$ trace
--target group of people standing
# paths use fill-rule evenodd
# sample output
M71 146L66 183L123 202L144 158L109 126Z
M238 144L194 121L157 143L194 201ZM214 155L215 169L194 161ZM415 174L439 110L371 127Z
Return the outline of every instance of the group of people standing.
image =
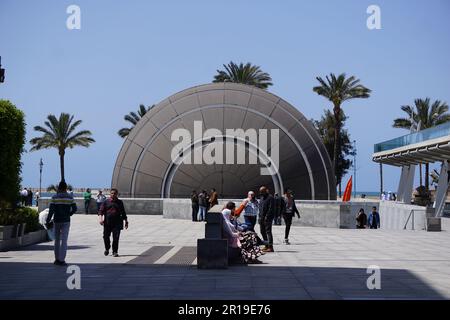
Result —
M215 188L212 188L209 195L206 190L202 190L198 195L196 190L193 190L191 194L192 212L192 221L205 221L207 212L209 209L218 204L218 194Z
M53 228L55 241L54 250L55 258L54 265L66 265L65 259L67 251L67 246L71 217L77 210L73 195L68 192L66 183L63 181L59 183L57 192L52 198L49 207L49 211L44 223L47 229ZM128 220L123 203L118 197L118 189L111 189L109 198L103 195L104 199L98 207L99 224L103 226L103 237L105 248L104 255L108 257L111 247L113 257L118 257L119 239L121 230L128 229ZM111 246L111 234L113 239Z
M283 217L286 226L284 244L290 244L289 239L290 228L292 224L292 219L295 214L300 219L299 212L295 205L295 201L292 190L286 189L284 196L279 198L279 212L276 201L266 186L260 186L258 198L254 191L249 191L246 197L238 207L231 201L226 204L222 211L224 222L224 233L227 237L229 246L231 250L236 249L240 252L240 258L247 263L258 263L258 257L262 254L269 252L274 252L272 226L275 218L278 212ZM260 226L260 232L263 240L255 233L255 228L257 221ZM243 214L244 222L238 220ZM264 244L263 250L259 247Z
M20 191L20 201L22 206L32 206L33 204L33 193L31 189L32 188L25 188ZM38 201L39 197L39 192L36 192L36 202Z
M388 192L383 191L381 194L380 199L380 200L387 201L396 201L397 199L397 198L396 194L390 191Z
M372 211L369 215L369 217L367 217L366 213L365 213L363 208L360 209L356 217L356 228L359 229L366 229L364 228L376 229L380 228L380 216L375 206L372 206Z
M84 203L85 214L89 214L89 209L92 197L92 193L90 188L87 188L85 192L83 193ZM99 211L102 205L107 199L102 190L99 190L95 200L96 200L96 204L97 212Z

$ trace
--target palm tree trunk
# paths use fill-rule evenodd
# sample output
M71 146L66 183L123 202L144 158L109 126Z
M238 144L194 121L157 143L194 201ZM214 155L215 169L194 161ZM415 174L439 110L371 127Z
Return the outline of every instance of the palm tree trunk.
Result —
M59 154L60 156L60 163L61 177L61 181L65 182L64 169L64 156L65 154L64 149L62 152L61 150Z
M419 186L422 186L423 185L422 176L422 164L419 164L419 175L420 179Z
M340 153L340 129L341 125L340 112L340 107L339 105L335 105L333 111L334 111L335 121L335 129L334 146L333 163L333 167L335 174L337 182L338 180L337 174L338 162L338 157Z
M426 163L425 166L425 185L426 191L429 191L429 163Z

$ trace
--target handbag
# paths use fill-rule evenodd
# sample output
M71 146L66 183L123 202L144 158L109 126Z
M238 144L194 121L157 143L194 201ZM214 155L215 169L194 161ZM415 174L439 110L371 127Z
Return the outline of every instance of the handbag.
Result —
M54 223L55 222L51 221L47 223L46 222L45 226L47 230L52 229L54 227Z

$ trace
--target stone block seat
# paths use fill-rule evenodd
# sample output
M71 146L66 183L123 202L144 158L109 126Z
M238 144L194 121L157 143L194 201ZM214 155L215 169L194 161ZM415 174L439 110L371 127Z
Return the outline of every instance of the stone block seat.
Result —
M197 267L200 269L224 269L228 267L229 263L233 263L239 259L239 249L229 247L227 238L223 231L223 227L224 219L221 212L222 210L222 205L216 205L208 211L206 215L205 234L205 239L197 239Z

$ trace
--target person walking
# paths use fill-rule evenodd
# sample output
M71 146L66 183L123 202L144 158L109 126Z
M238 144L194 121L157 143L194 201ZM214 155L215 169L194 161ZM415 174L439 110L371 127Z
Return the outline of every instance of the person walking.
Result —
M100 210L101 206L102 205L105 200L106 202L106 197L100 189L97 195L96 201L97 209L97 213Z
M259 205L254 192L249 190L247 198L243 200L244 208L244 215L243 213L245 223L248 227L248 230L255 232L254 228L256 224L259 211Z
M110 192L110 198L104 201L98 213L99 217L99 222L103 227L103 236L105 248L104 255L107 256L109 255L109 251L111 247L111 243L110 238L112 233L113 240L112 245L112 254L114 257L118 257L119 240L121 231L125 224L125 229L128 229L129 224L123 203L118 197L119 196L118 189L112 188Z
M300 220L300 215L295 203L295 198L294 200L293 192L290 190L286 190L284 196L282 200L282 205L284 206L282 209L282 213L285 224L285 238L284 242L287 246L288 245L290 244L289 239L290 228L291 228L293 217L295 213Z
M205 221L207 209L208 209L208 196L206 190L202 190L202 192L198 195L199 205L198 217L198 221Z
M30 187L27 192L27 196L26 205L30 207L32 206L33 198L33 193Z
M372 211L369 215L368 221L368 225L370 229L375 229L380 228L380 216L375 206L372 207Z
M196 222L197 221L197 216L199 209L199 198L197 193L196 190L193 190L191 194L192 213L192 221Z
M53 225L55 241L54 250L55 259L54 264L61 266L66 265L65 259L67 251L67 245L70 226L70 218L77 210L77 208L73 198L67 192L67 184L63 181L61 181L58 186L57 194L52 197L49 208L49 212L46 221L47 229L51 229L51 221L53 216Z
M39 191L36 191L35 195L36 203L36 207L38 207L40 195Z
M25 188L20 192L21 198L21 202L22 206L26 206L26 202L28 194L28 192L27 188Z
M274 203L275 211L273 224L275 225L279 225L283 224L281 222L282 211L283 201L282 197L280 197L278 193L275 193L274 198Z
M92 195L91 192L92 191L88 188L83 194L84 200L85 214L88 214L89 212L89 207Z
M259 217L260 231L262 236L264 240L268 242L268 243L263 250L265 252L274 252L273 245L272 224L274 216L274 199L272 195L270 195L268 187L261 186L259 191L260 195L259 208L259 212L260 216Z
M356 223L357 221L356 228L359 229L365 229L367 224L367 216L365 213L363 208L361 208L358 213L356 217Z
M212 187L210 196L209 201L209 208L212 208L213 206L218 204L218 195L215 188L213 188Z

